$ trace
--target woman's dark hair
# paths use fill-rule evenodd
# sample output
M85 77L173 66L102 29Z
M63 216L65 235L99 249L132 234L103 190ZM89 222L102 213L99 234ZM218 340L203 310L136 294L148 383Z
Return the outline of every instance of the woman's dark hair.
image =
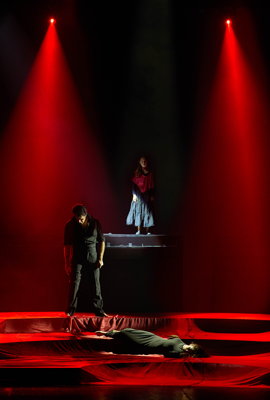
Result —
M134 175L137 177L139 177L143 174L143 170L141 164L140 165L140 161L143 157L147 162L148 168L149 171L150 169L150 165L148 157L147 157L143 155L138 158L137 167L136 167Z
M205 358L209 357L209 356L201 346L196 343L192 343L194 347L191 353L190 354L191 357L200 358Z
M85 216L88 214L86 207L81 204L76 204L72 209L73 214L78 217Z

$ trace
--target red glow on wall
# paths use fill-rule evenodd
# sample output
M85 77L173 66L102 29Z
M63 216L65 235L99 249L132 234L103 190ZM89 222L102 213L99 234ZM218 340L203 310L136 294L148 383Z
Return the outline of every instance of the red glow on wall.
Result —
M62 223L74 202L83 201L89 205L90 211L110 226L114 219L108 209L114 209L113 197L105 168L105 164L97 141L87 122L83 112L83 108L74 85L56 32L55 25L50 25L44 41L11 119L5 135L5 141L2 145L2 162L6 191L5 197L8 204L16 206L13 219L20 222L21 227L26 225L38 231L44 232L45 228L49 230ZM42 213L42 217L38 220L32 216Z
M63 263L62 256L63 226L71 214L71 209L75 202L83 202L88 206L89 212L100 220L105 232L115 227L117 215L114 199L101 150L97 138L97 133L91 129L83 111L83 107L69 71L54 24L50 24L48 30L34 64L11 117L2 140L0 151L0 184L2 191L0 202L2 213L2 230L5 234L6 247L14 250L7 250L7 254L1 254L2 274L5 268L12 274L12 289L7 283L8 293L1 289L3 302L7 294L9 304L13 303L20 307L18 297L23 299L24 309L34 310L33 298L38 299L37 308L43 303L46 310L60 301L64 308L65 302L65 295L59 297L57 293L65 290L65 281L62 273Z
M185 212L184 253L185 284L183 296L189 310L226 311L247 311L262 312L267 310L269 271L269 234L266 221L268 216L267 193L267 173L265 159L264 138L267 134L268 126L266 107L267 102L256 74L242 51L233 29L226 29L219 63L203 125L200 131L200 137L196 150L189 185Z

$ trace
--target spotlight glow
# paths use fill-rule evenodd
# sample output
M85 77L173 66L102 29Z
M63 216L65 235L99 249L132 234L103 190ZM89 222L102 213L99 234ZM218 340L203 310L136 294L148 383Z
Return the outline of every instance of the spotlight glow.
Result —
M232 22L230 19L227 19L226 22L227 26L231 26Z
M265 85L259 72L262 68L257 60L259 54L249 21L243 18L241 25L241 35L239 40L231 26L227 21L216 74L212 82L212 86L197 143L195 150L184 212L182 253L184 268L183 281L193 283L183 285L183 301L187 303L183 308L201 310L216 310L246 309L246 298L253 298L252 305L259 310L267 310L269 293L266 282L269 282L269 228L265 218L269 216L269 194L267 182L269 178L268 149L265 150L269 128L267 105L269 100L264 92ZM242 48L240 39L244 41L247 37L251 38L247 55ZM191 303L197 300L192 298L195 291L200 300L197 304ZM208 290L208 281L210 297L204 296ZM241 284L244 276L245 284Z
M54 18L50 18L50 20L49 20L51 24L55 24L55 22L56 22Z

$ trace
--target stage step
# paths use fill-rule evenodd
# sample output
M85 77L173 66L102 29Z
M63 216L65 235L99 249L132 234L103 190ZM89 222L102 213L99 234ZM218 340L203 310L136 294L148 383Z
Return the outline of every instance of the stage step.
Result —
M70 346L62 349L62 354L56 355L44 355L18 356L13 359L0 360L0 386L21 386L58 385L65 384L70 386L74 385L85 384L135 385L154 385L201 386L242 387L247 386L252 388L257 387L270 387L270 371L269 354L245 356L213 356L203 359L168 359L158 355L131 355L117 354L84 352L80 355L66 355Z
M201 339L238 340L245 340L268 341L270 334L270 316L267 314L258 314L200 313L167 314L151 315L124 315L105 317L97 317L92 314L76 314L70 318L66 316L64 312L33 312L31 313L0 313L0 334L4 333L31 333L68 332L72 333L93 332L97 330L106 330L130 328L147 330L164 335L176 333L181 337L187 339Z

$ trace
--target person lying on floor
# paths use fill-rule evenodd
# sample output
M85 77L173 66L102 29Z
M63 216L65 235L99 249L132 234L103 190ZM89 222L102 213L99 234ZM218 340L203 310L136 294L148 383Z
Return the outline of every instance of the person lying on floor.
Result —
M96 331L97 335L113 338L118 347L117 353L134 354L160 354L166 357L174 358L187 357L208 357L208 356L201 346L195 343L187 344L182 341L177 335L170 336L166 339L148 331L129 328L118 331L114 330L106 332L102 331Z

